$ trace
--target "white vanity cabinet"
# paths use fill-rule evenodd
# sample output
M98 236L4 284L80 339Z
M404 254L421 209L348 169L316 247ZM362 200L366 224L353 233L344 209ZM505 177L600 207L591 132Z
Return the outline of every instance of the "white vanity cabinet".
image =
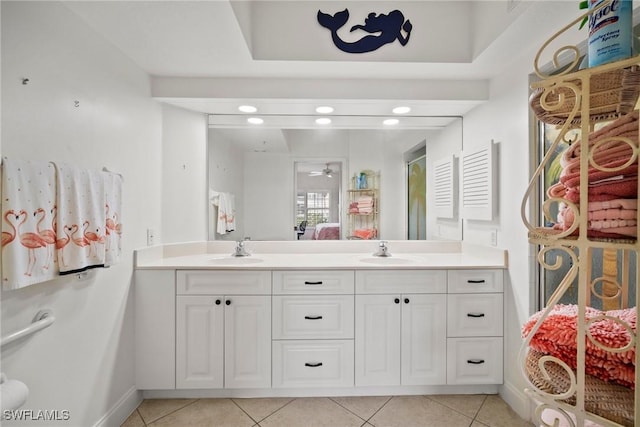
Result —
M271 388L271 273L267 271L227 271L177 270L176 278L176 388Z
M304 387L352 387L354 382L353 366L354 310L354 270L291 270L293 271L273 271L273 388Z
M447 329L447 353L449 361L447 367L447 384L502 384L503 377L503 270L450 270L448 274Z
M443 270L361 270L356 272L355 329L355 386L410 385L433 385L446 383L446 344L447 272Z
M134 294L135 308L135 335L136 345L135 368L135 380L136 388L142 390L175 389L175 352L176 348L175 333L175 303L176 299L175 286L175 270L155 269L157 270L136 270L134 274L135 286Z

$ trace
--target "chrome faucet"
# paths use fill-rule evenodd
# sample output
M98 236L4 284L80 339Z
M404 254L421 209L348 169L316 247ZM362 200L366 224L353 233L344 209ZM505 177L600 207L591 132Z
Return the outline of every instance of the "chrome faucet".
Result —
M391 257L391 254L388 252L387 241L380 241L379 244L378 249L373 255L373 256L382 257Z
M236 246L234 251L235 252L230 255L236 257L241 257L250 256L250 253L247 252L245 248L245 241L241 240L240 240L236 242Z

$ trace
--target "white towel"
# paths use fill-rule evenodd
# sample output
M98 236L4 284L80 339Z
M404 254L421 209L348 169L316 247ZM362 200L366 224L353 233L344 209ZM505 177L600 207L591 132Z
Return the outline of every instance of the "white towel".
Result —
M218 200L217 231L220 234L224 234L235 230L235 200L233 195L228 193L219 193Z
M55 243L53 220L55 213L55 168L49 162L35 162L5 159L3 161L2 186L2 280L4 290L16 289L56 278L57 272L54 255Z
M105 189L105 198L106 202L105 209L105 214L106 218L103 229L105 232L105 266L110 266L119 262L122 251L121 245L122 231L121 211L122 205L122 184L123 180L121 175L113 172L104 171L103 174Z
M104 180L102 173L65 164L56 164L57 176L57 213L58 263L60 274L67 274L79 272L90 268L103 267L105 263L105 242L104 225L106 224Z

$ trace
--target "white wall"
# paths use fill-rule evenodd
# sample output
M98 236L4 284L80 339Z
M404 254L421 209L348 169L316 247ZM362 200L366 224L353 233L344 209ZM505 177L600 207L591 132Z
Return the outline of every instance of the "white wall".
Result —
M244 161L243 152L232 142L222 134L211 128L208 133L208 181L210 189L217 192L226 192L234 195L236 210L236 228L234 232L222 234L216 233L217 209L211 203L207 203L209 240L239 240L245 236L245 224L246 220L244 202Z
M109 414L121 398L126 401L122 411L130 411L139 397L134 386L134 348L131 277L132 271L132 250L146 245L146 228L161 229L162 135L162 110L150 97L150 78L126 57L90 30L62 4L50 2L2 2L2 155L15 159L62 161L97 169L105 166L124 175L122 222L124 226L122 261L109 269L94 270L89 280L79 281L69 277L1 294L3 336L30 323L35 313L42 308L51 308L57 320L53 325L31 337L2 349L2 372L28 384L31 393L24 409L70 410L71 420L55 424L83 427L110 420L102 417L112 415L112 426L123 413ZM20 422L3 421L2 426L46 425L42 421ZM29 84L22 85L21 78L29 78Z
M274 153L251 153L245 153L244 172L244 201L245 211L244 215L245 229L245 236L253 240L292 240L294 236L294 214L293 183L294 179L293 162L288 154Z
M207 200L208 196L207 183L207 119L206 115L163 104L162 109L163 120L162 137L162 232L156 242L168 243L207 240Z

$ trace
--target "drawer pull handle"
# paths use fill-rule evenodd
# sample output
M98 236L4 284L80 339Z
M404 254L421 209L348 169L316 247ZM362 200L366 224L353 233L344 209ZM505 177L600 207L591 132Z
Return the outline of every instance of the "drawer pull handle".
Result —
M471 279L467 280L467 284L468 283L476 284L485 283L485 281L484 279L472 280L474 279Z
M220 299L216 299L215 303L216 305L220 305L221 304L221 300Z
M475 364L477 365L485 363L486 362L482 359L470 359L466 361L468 362L466 363L471 364Z
M323 319L323 316L319 315L321 316L305 316L304 318L308 320L319 320Z
M306 364L305 362L305 366L310 367L320 367L324 364L321 362L311 363L307 362Z
M485 316L485 314L483 313L467 313L467 317L477 318L481 318Z
M395 298L394 301L397 305L398 304L400 303L400 299L399 298Z
M304 284L307 285L321 285L324 283L321 281L305 281Z

